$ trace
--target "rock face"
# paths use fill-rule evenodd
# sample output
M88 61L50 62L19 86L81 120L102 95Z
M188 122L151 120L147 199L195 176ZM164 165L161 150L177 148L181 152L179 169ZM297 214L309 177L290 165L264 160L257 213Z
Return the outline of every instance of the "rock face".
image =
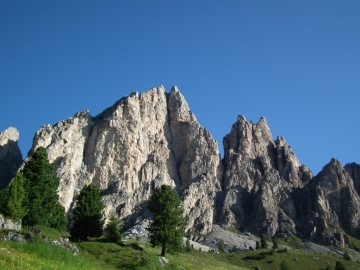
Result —
M311 180L312 174L308 168L300 164L290 147L283 137L278 137L274 142L265 118L261 118L257 125L247 121L243 116L239 116L230 133L224 137L224 164L225 168L224 179L224 190L225 197L221 214L221 223L228 227L232 227L257 234L277 235L283 237L296 235L296 219L298 212L296 201L299 195L299 191Z
M10 182L21 165L22 161L22 157L21 152L18 146L19 133L17 129L12 127L8 127L4 132L0 132L0 190L6 188Z
M61 181L59 189L60 201L70 214L79 191L84 185L92 182L101 189L107 213L116 212L119 219L123 220L127 228L148 215L146 204L155 188L163 184L174 186L182 197L189 220L187 229L195 229L202 233L207 233L216 218L217 201L221 188L222 168L217 144L206 129L200 126L181 93L174 87L168 95L161 86L140 94L136 92L118 101L114 105L95 117L91 117L88 111L79 112L73 118L60 122L53 126L45 125L35 134L32 150L40 146L46 147L51 162L55 162L57 174Z
M304 227L311 239L321 243L339 246L344 246L345 243L349 241L342 231L343 230L352 235L359 237L360 225L360 199L359 195L355 189L353 181L347 170L343 168L339 161L332 159L322 170L309 184L306 188L304 194L304 198L307 198L307 209L305 219L307 222L303 222Z
M93 118L87 110L79 112L72 118L60 122L55 125L44 125L34 136L32 151L41 146L47 149L49 160L55 163L56 173L60 179L59 198L68 213L69 219L76 204L76 198L84 185L93 183L100 188L107 216L115 212L118 220L126 229L151 219L151 214L147 209L147 202L156 188L163 184L172 185L181 196L188 219L186 227L187 232L198 237L211 231L213 223L228 228L235 228L258 235L263 233L269 236L287 237L295 235L322 243L342 246L350 241L343 232L358 236L360 226L360 165L353 163L343 167L334 158L315 178L308 168L300 163L283 137L273 138L265 118L255 124L240 115L224 139L224 157L221 161L217 144L209 132L199 124L179 90L174 86L169 93L161 86L140 94L134 92ZM13 168L13 174L19 166L19 151L17 145L18 133L14 128L1 133L0 162L2 167ZM15 161L5 164L5 154ZM4 186L10 181L8 176L3 182Z

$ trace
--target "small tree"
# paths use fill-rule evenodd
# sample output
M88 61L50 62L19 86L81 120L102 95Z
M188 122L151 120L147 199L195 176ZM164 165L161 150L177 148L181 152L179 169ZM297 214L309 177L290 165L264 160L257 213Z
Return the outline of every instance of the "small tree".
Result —
M261 248L260 243L259 241L256 241L256 249L260 249Z
M351 258L347 250L345 250L343 257L345 260L350 261L351 261Z
M182 239L184 235L185 218L183 216L184 210L179 196L173 188L163 184L159 189L157 189L148 204L148 208L153 214L153 221L148 227L150 239L150 242L153 247L159 245L162 247L161 256L164 256L168 247L175 251L183 249L183 241Z
M277 238L275 237L272 238L273 245L273 249L279 248L278 247L278 245Z
M218 245L218 248L221 253L224 253L225 251L224 244L222 240L221 239Z
M65 215L65 208L59 204L59 197L57 193L60 181L54 172L54 164L50 164L48 158L47 153L45 148L39 146L32 154L30 158L26 161L22 172L24 179L25 197L23 201L23 206L29 209L23 219L23 224L31 226L38 224L58 229L59 230L65 230L67 221Z
M6 192L4 191L3 205L3 209L2 210L5 215L10 216L13 220L18 222L25 216L26 212L25 208L22 204L25 197L24 183L24 179L22 174L18 172L17 172L14 178L11 182L9 186L6 190Z
M71 236L73 240L87 241L88 237L100 237L102 234L102 228L104 223L103 214L102 212L104 208L101 198L100 194L100 190L96 186L91 183L83 188L80 192L74 212L74 224L71 230Z
M188 252L192 251L191 250L190 240L188 238L186 241L185 251Z
M261 234L261 248L263 249L267 249L268 247L267 241L265 235L263 234Z
M122 235L120 232L120 228L114 214L113 213L110 217L110 221L109 222L106 226L105 231L106 238L111 242L118 243L122 242Z

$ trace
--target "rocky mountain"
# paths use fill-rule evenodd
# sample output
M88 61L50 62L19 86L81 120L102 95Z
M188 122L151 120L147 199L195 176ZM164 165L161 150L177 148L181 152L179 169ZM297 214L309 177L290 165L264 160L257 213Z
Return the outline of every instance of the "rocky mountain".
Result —
M17 129L13 127L9 127L4 131L0 133L0 190L6 188L14 176L16 172L20 167L22 163L22 155L18 145L19 133Z
M126 228L152 216L147 209L147 201L158 186L165 184L173 186L182 198L186 213L189 217L186 229L194 235L210 233L214 223L227 228L235 228L258 235L262 233L272 236L285 237L295 235L322 243L343 246L348 240L345 233L357 236L360 228L359 218L360 204L360 165L353 163L344 167L333 158L315 178L309 169L300 163L283 137L273 138L265 118L255 124L240 115L224 139L224 157L221 161L217 143L209 132L199 124L179 90L174 86L169 93L161 86L140 94L134 92L118 101L112 106L93 118L88 111L79 112L72 118L61 121L54 125L45 125L35 134L31 151L41 146L46 148L51 162L55 162L57 174L61 181L59 189L60 202L65 207L70 221L78 193L84 185L92 182L100 188L106 208L106 216L114 212ZM20 166L13 161L14 167L12 173ZM11 168L0 159L1 166ZM19 153L15 146L13 156Z

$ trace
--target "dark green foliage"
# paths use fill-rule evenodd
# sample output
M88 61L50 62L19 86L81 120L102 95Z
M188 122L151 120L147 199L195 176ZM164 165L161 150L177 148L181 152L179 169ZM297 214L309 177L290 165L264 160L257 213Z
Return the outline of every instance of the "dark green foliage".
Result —
M257 254L244 257L243 260L261 260L267 257L268 256L269 256L273 255L272 251L267 251L269 252L262 252Z
M346 270L346 268L341 262L337 261L336 262L335 270Z
M351 261L351 258L347 250L345 250L343 257L345 260L350 261Z
M284 253L288 251L287 248L287 247L282 248L284 249L280 249L276 252L280 253Z
M100 190L96 186L91 183L83 188L80 192L74 212L74 224L71 230L71 236L73 240L78 241L84 241L88 240L88 237L100 237L102 234L102 228L104 223L103 214L102 212L104 208L101 198L100 194Z
M186 241L185 251L188 252L189 252L193 249L191 249L190 241L188 238Z
M218 245L218 248L221 253L224 253L225 251L224 245L222 240L221 239Z
M334 269L330 266L326 266L325 270L332 270Z
M109 222L106 226L105 231L106 239L107 237L108 241L115 243L119 243L122 242L122 234L120 233L120 229L118 223L114 214L113 213L110 217L110 221Z
M256 249L260 249L261 248L260 243L259 241L256 241Z
M286 261L282 261L280 265L280 270L290 270L290 267L289 267L287 262Z
M148 228L150 236L150 242L153 247L158 245L162 246L161 256L165 256L166 250L169 248L174 251L180 250L183 248L182 241L184 234L185 219L183 216L184 210L179 196L173 188L163 184L159 189L157 189L148 204L148 209L152 212L154 217L153 221Z
M266 238L264 234L261 234L261 248L266 249L268 248L268 246Z
M278 243L276 237L273 237L272 239L273 245L273 249L279 248L278 247Z
M26 195L23 201L23 206L27 208L27 213L23 219L23 224L26 225L33 226L37 224L55 228L59 230L65 230L67 222L65 216L65 208L59 204L57 191L60 181L54 172L54 165L49 163L46 148L40 147L35 150L28 161L26 161L22 172L24 179L24 186Z

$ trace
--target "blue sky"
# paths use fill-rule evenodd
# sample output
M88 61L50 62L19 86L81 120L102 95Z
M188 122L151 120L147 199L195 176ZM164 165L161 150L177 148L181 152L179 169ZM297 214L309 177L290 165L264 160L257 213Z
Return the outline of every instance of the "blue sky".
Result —
M24 158L31 146L33 135L44 124L52 124L72 116L78 111L88 109L95 116L124 96L136 90L142 92L156 86L164 85L168 92L176 84L185 97L201 125L205 126L219 143L219 148L222 153L222 137L228 134L239 113L256 123L262 115L266 118L274 137L284 136L301 162L309 167L315 174L334 157L344 165L349 162L360 163L359 121L360 111L360 1L242 1L238 0L216 1L160 1L156 0L112 1L14 1L0 0L0 132L12 125L20 131L20 144Z

